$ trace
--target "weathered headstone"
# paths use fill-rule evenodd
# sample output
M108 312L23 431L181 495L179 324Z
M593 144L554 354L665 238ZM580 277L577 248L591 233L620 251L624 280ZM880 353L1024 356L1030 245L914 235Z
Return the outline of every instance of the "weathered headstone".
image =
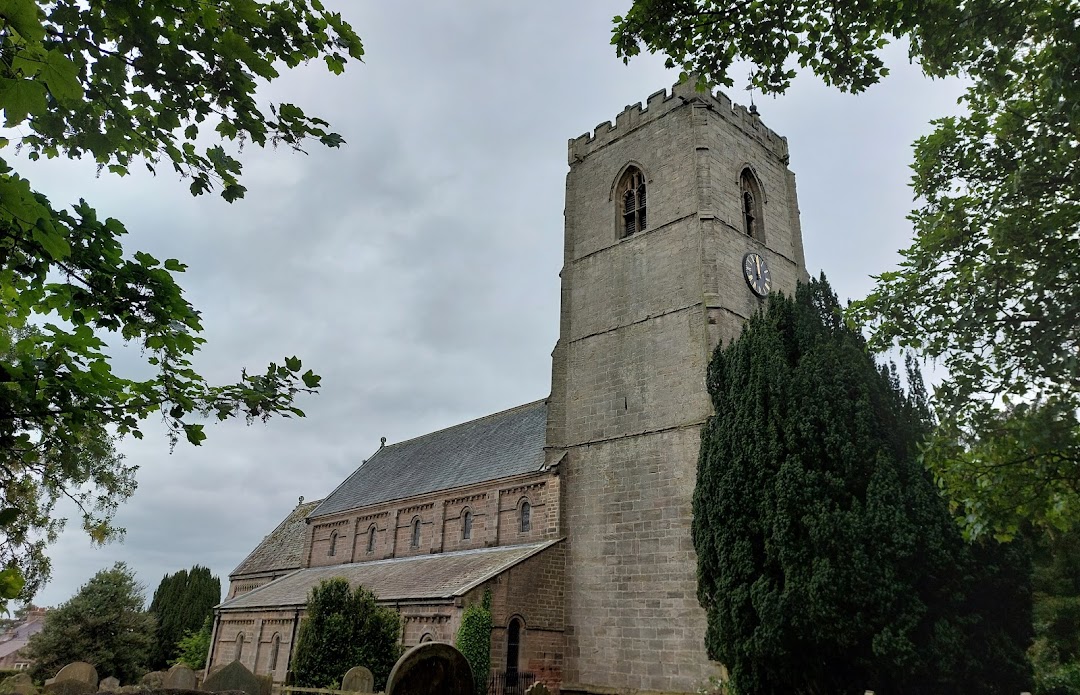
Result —
M7 678L0 687L0 692L12 695L36 695L37 689L28 673L21 672Z
M525 695L551 695L549 689L541 682L535 682L525 690Z
M263 686L259 678L253 674L242 664L238 661L234 661L208 676L199 689L203 691L217 692L229 690L240 690L250 695L262 695Z
M91 695L97 691L96 685L92 686L83 681L73 680L55 680L51 683L46 685L44 690L47 695Z
M96 692L98 687L99 679L96 669L91 664L81 661L76 661L64 666L56 675L54 680L57 682L68 681L74 681L85 684L91 688L91 692Z
M119 679L113 676L111 676L101 680L99 684L99 692L114 692L120 687L120 683Z
M350 669L345 675L342 681L341 690L362 693L373 693L374 679L372 672L367 668L363 666L357 666Z
M427 642L413 647L400 657L391 672L386 685L386 695L471 695L473 691L473 677L470 666L461 652L447 643Z
M170 668L165 677L163 687L169 689L176 689L195 690L198 686L198 678L195 672L191 668L184 664L176 664Z
M163 671L155 671L145 674L140 680L140 685L152 689L159 689L163 688L167 672Z

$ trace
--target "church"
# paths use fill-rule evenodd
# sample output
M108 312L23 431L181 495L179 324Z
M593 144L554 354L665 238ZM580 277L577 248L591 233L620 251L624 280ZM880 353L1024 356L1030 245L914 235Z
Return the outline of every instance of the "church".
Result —
M302 502L236 567L226 599L216 608L209 667L237 660L256 673L284 680L309 591L324 579L340 576L367 587L402 615L402 643L408 647L428 640L453 642L465 607L492 597L491 678L498 695L538 680L563 693L694 693L721 670L704 652L705 613L698 603L695 555L690 532L700 430L712 411L703 379L713 348L734 338L770 290L792 293L806 274L794 177L790 170L787 141L763 125L755 110L736 105L721 93L700 92L684 81L620 112L616 118L569 142L559 339L553 351L549 397L402 442L385 443L322 501Z

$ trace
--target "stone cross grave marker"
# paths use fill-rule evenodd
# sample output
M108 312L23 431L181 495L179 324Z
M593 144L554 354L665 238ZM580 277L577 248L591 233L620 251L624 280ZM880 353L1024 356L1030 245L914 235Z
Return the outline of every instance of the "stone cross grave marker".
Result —
M198 677L191 668L184 664L176 664L170 668L166 675L164 682L164 687L170 689L178 689L193 690L198 688Z
M367 668L363 666L357 666L350 669L345 675L342 681L341 690L346 691L365 693L373 693L374 679L372 672Z
M471 695L473 691L473 677L470 666L461 652L447 643L427 642L413 647L400 657L391 672L386 685L386 695Z

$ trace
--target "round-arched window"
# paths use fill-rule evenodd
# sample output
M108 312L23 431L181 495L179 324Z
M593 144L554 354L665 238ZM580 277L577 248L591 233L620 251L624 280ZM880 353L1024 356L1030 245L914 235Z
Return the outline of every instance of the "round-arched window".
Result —
M411 547L419 549L421 537L421 519L418 517L413 520L412 528Z
M471 532L472 530L473 516L471 511L467 507L462 514L462 539L467 540L471 539Z
M531 504L526 500L520 504L520 532L527 532L531 530Z

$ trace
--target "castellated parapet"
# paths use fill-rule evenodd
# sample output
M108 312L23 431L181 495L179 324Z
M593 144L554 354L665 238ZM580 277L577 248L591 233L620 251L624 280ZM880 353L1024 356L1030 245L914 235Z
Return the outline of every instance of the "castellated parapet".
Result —
M674 84L670 91L660 90L650 95L643 109L641 102L628 106L616 117L614 126L609 120L597 125L593 130L568 141L568 163L572 165L594 152L625 136L636 129L662 116L682 104L694 101L717 113L725 120L734 125L747 135L759 141L773 154L786 163L788 156L787 138L779 135L764 125L759 116L751 112L745 107L735 103L719 90L714 93L697 91L693 78Z

